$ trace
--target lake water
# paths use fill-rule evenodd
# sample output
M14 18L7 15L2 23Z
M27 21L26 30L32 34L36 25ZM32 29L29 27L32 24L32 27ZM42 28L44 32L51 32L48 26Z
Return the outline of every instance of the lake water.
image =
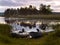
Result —
M42 22L45 23L52 25L60 24L60 21L54 20L34 20L36 19L32 20L27 20L23 18L20 19L18 18L12 18L16 20L17 19L18 20L19 19L19 21L29 22L33 22L31 23L36 22L36 24L41 24ZM5 19L5 17L0 17L0 24L3 23L1 24L6 24Z
M12 25L11 25L13 27L14 30L22 30L24 28L25 29L25 31L28 31L29 32L29 31L35 31L36 32L37 30L36 29L38 29L43 32L39 27L40 24L42 24L42 22L39 20L37 22L36 20L22 20L25 21L26 23L32 23L32 22L36 21L36 27L35 28L29 29L29 27L23 27L19 25L16 25L15 23L12 23ZM43 21L43 23L46 23L50 25L56 25L56 24L60 24L60 22L59 21L51 21L49 22L49 21ZM5 22L5 17L0 17L0 24L8 24ZM45 32L49 32L49 31L52 31L53 29L49 27L49 28L47 28ZM18 22L18 21L17 21ZM48 23L47 22L48 22ZM29 30L29 31L28 30Z
M5 19L5 17L0 17L0 24L6 24Z

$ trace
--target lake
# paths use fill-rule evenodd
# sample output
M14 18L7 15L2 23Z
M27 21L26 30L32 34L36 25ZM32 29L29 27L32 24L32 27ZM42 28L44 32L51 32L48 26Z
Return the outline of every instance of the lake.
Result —
M5 17L0 17L0 24L7 24L5 21Z
M35 22L37 24L41 24L42 22L45 23L52 25L60 24L60 21L58 20L50 20L38 19L39 20L35 19L31 19L19 18L7 18L8 20L14 20L18 22L22 22L20 21L27 22L34 23ZM0 24L3 23L1 24L6 24L5 20L6 18L4 17L0 17Z

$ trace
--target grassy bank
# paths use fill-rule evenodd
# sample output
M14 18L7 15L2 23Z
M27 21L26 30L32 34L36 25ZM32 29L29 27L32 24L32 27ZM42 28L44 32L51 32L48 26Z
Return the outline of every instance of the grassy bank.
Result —
M0 45L60 45L60 25L53 26L53 27L55 30L55 32L53 32L43 36L43 37L36 39L32 39L20 38L13 38L11 37L9 31L10 33L11 27L12 26L6 25L0 25Z
M56 20L60 20L60 15L56 15L50 14L52 15L21 15L9 16L12 17L16 17L29 19L45 19Z

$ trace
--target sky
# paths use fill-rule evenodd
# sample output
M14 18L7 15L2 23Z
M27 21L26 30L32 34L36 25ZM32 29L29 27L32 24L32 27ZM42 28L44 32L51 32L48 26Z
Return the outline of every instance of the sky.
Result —
M31 5L36 6L37 9L39 9L40 4L51 5L51 10L52 8L54 12L60 12L60 0L0 0L0 12L4 12L7 8L12 8L17 9L15 8L25 7Z

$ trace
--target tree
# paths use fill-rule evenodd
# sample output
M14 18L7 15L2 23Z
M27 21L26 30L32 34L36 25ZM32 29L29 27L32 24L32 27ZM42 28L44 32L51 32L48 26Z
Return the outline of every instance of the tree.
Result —
M47 8L47 12L48 14L52 13L52 9L50 7L52 6L48 5Z
M31 15L35 14L33 15L42 14L51 14L52 12L51 8L50 7L52 6L48 5L45 5L41 4L40 6L40 10L37 10L36 7L35 7L31 5L28 6L30 7L24 7L26 8L21 7L19 10L19 8L15 9L11 8L13 9L9 9L5 10L4 14L6 15L4 16L9 16L7 17L14 16L18 15L16 16L21 15Z
M10 9L7 9L6 11L5 9L4 16L8 17L10 14Z
M32 5L29 5L29 9L33 9Z
M51 14L52 12L51 8L50 10L50 5L47 6L42 4L41 3L39 12L42 14Z

